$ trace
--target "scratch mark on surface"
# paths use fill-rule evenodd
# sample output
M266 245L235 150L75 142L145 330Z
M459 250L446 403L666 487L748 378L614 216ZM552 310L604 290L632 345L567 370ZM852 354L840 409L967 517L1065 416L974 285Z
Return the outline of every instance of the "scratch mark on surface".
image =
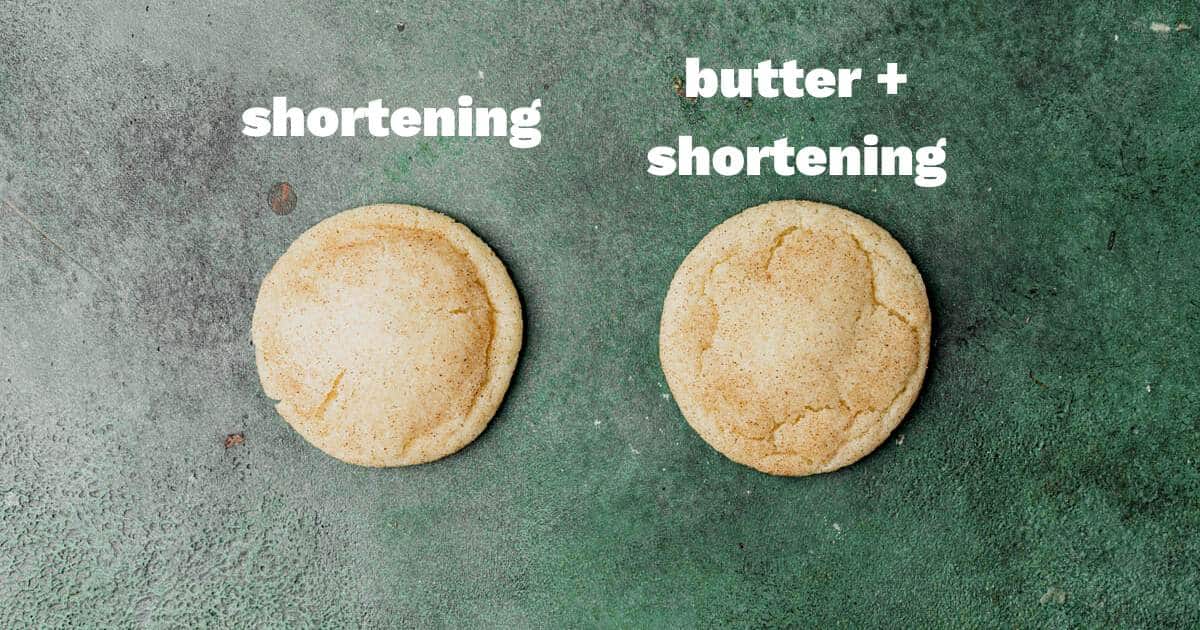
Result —
M1152 22L1150 25L1150 30L1157 33L1167 33L1191 30L1191 26L1182 22L1177 22L1174 27L1168 24L1160 22Z
M3 203L63 255L63 257L84 271L107 288L111 290L116 288L101 276L86 266L70 254L67 250L36 223L24 212L17 207L10 199L4 198Z

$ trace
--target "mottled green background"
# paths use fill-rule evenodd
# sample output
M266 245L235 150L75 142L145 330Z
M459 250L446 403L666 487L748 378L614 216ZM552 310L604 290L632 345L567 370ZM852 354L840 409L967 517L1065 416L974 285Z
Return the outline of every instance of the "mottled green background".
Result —
M261 8L157 0L144 3L0 3L0 196L0 290L0 625L512 627L883 626L1191 626L1200 624L1200 50L1195 3L888 2L644 3L262 3ZM675 267L707 230L744 207L779 198L817 199L859 211L894 232L925 275L934 311L933 353L923 395L892 439L866 460L837 473L802 479L771 478L723 459L687 428L665 386L656 356L660 305ZM301 231L341 210L379 200L419 203L459 218L487 240L510 267L526 308L527 340L506 405L482 438L452 458L410 469L370 470L341 464L310 447L277 417L258 385L248 331L258 281ZM654 178L646 174L645 150L689 133L705 144L856 144L866 132L916 147L947 136L949 182L923 190L906 178ZM542 146L521 152L500 139L244 138L240 112L282 94L300 106L447 105L462 93L508 108L543 99ZM896 97L865 81L854 99L684 101L671 87L691 54L720 67L797 58L802 66L861 67L868 78L894 60L910 78ZM279 180L293 184L299 205L288 217L271 213L266 193ZM225 449L224 436L239 431L245 443Z

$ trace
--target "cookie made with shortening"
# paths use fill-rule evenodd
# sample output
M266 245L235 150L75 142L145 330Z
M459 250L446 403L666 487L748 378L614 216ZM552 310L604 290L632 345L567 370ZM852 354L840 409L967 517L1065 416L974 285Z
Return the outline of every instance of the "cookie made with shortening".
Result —
M522 335L521 303L506 269L489 247L465 226L442 214L410 205L374 205L346 211L322 221L301 235L275 264L262 283L253 316L252 333L260 382L281 416L311 444L337 459L358 465L380 467L418 464L449 456L475 439L484 429L502 402L518 357Z
M809 201L779 201L750 208L724 222L705 236L679 267L666 296L660 330L660 358L669 387L687 421L707 443L733 460L770 474L796 476L832 471L858 461L882 443L910 409L922 384L928 361L931 320L924 282L903 248L880 226L850 211Z

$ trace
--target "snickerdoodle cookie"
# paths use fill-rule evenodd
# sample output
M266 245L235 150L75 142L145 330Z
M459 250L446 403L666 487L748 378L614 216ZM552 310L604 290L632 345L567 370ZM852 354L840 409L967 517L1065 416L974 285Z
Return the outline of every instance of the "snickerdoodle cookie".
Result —
M487 245L464 226L439 213L409 205L375 205L350 210L324 220L300 236L269 271L259 291L251 328L259 374L265 394L278 401L276 411L310 443L337 459L365 466L402 466L432 461L458 451L481 433L500 405L517 361L522 335L521 309L515 288L504 266Z
M685 259L673 279L664 306L660 334L660 356L665 376L685 418L704 440L732 460L771 474L796 476L832 471L859 460L882 443L910 409L919 391L928 363L931 317L923 280L903 248L882 228L857 214L829 205L800 201L779 201L751 208L725 221L709 233Z

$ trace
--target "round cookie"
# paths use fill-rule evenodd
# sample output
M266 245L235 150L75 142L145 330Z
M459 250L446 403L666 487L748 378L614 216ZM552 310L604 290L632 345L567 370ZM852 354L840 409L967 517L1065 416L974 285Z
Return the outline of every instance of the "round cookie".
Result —
M853 463L881 444L910 409L921 385L928 361L931 319L923 280L903 248L884 229L856 214L830 205L801 201L781 201L750 208L714 228L683 261L672 282L665 301L660 330L660 358L667 382L685 418L703 439L730 459L770 474L797 476L831 471Z
M486 244L464 226L439 213L409 205L374 205L346 211L324 220L301 235L280 258L261 284L253 317L252 334L261 384L282 417L313 445L337 459L364 466L400 466L429 462L456 452L480 434L495 413L507 389L521 346L522 320L518 296L505 267Z

